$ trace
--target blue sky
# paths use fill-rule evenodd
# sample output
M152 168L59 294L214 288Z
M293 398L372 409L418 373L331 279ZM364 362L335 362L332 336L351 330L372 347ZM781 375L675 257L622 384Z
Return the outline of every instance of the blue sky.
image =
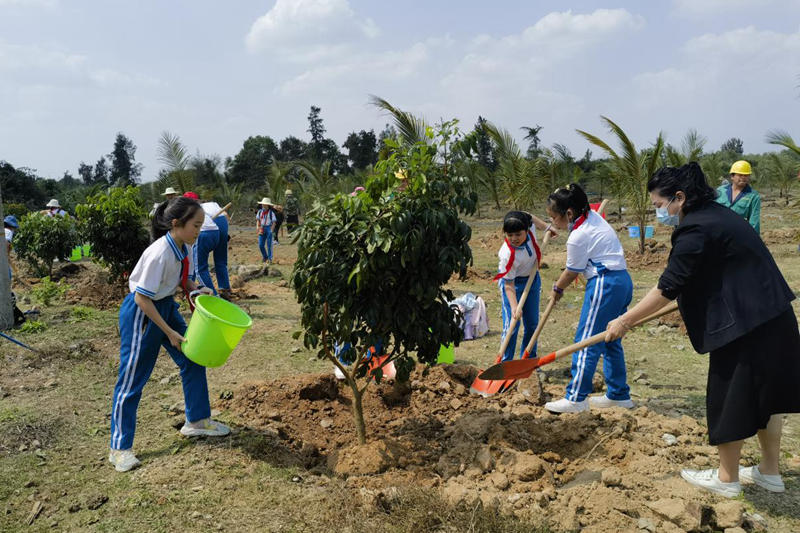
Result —
M382 127L388 120L366 102L372 93L429 120L460 118L462 129L471 129L479 114L521 138L520 126L540 125L543 144L563 143L580 157L589 146L574 132L577 127L608 138L598 118L604 114L619 123L640 146L648 145L662 130L676 146L691 127L708 138L707 148L714 151L729 137L741 137L747 152L766 152L765 133L772 128L785 129L800 141L800 0L674 0L616 3L513 0L481 1L272 0L268 1L154 0L0 0L0 159L37 170L43 176L58 177L111 151L116 132L122 131L135 142L145 181L153 178L161 167L156 158L157 139L165 129L180 136L192 153L234 155L249 135L306 137L308 107L319 105L329 135L341 145L349 131Z

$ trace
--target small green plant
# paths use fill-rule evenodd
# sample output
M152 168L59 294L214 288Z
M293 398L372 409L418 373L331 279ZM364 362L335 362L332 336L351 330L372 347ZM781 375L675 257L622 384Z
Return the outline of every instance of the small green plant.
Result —
M47 325L40 321L31 320L25 322L20 328L21 333L27 333L34 334L42 332L47 329Z
M90 319L95 315L95 311L90 308L82 306L76 306L71 309L72 322L78 322Z
M40 283L33 288L32 291L33 296L44 306L50 306L53 301L59 300L63 299L69 287L69 286L60 279L58 283L51 281L49 275L41 279Z
M19 223L19 228L14 237L14 247L17 255L28 263L39 276L51 275L53 262L57 259L65 261L69 258L73 248L79 244L79 237L75 220L68 216L47 216L37 212L24 216Z

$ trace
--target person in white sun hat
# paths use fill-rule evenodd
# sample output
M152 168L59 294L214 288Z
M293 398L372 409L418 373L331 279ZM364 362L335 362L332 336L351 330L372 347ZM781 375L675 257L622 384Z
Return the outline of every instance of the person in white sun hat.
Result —
M167 187L163 193L162 192L162 196L164 196L167 201L178 196L180 194L172 187Z
M272 202L269 198L265 197L258 203L261 207L256 215L258 235L258 245L262 255L262 261L267 264L272 264L273 252L273 233L277 221Z
M45 205L46 209L42 212L45 214L52 217L55 216L66 216L67 212L62 209L57 199L52 199Z

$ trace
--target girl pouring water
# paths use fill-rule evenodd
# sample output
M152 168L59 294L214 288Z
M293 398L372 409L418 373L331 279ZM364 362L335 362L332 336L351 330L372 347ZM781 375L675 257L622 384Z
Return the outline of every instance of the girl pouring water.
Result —
M180 350L187 326L172 295L180 285L186 295L199 288L189 276L193 269L191 247L197 238L204 221L204 211L198 202L192 199L180 197L158 205L152 221L151 232L153 242L143 253L129 277L129 292L120 308L119 323L121 343L119 373L112 400L110 453L109 460L119 472L131 470L141 464L132 451L138 406L143 388L152 373L161 345L165 348L179 368L182 382L186 409L186 421L180 431L184 436L222 436L231 433L228 427L211 419L205 368L189 360ZM201 286L200 291L209 294L209 289Z

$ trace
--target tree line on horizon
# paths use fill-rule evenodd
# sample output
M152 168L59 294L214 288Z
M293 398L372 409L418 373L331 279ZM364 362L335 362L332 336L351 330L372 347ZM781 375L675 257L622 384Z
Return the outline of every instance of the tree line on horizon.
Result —
M340 147L326 133L320 107L310 106L307 141L290 135L278 141L267 135L248 136L238 153L225 159L215 154L192 154L175 133L163 132L158 144L158 160L163 165L153 182L141 183L143 166L135 160L136 146L123 132L117 133L111 153L101 156L93 165L80 161L76 177L68 170L59 180L39 177L34 169L14 166L0 158L0 181L5 213L20 215L40 208L51 198L57 198L69 212L89 197L112 187L137 187L145 204L162 201L161 192L170 185L181 191L194 190L202 196L249 209L264 195L281 204L286 188L293 189L307 207L316 200L334 192L347 192L366 181L377 161L388 156L387 139L409 142L425 141L427 122L377 97L371 97L372 104L389 115L390 121L381 132L363 130L351 132ZM604 155L597 159L589 148L578 158L562 143L544 146L540 136L543 126L521 126L527 146L520 147L512 134L479 116L471 130L462 133L455 127L451 153L443 157L467 181L485 205L529 207L557 187L577 181L594 196L617 198L619 205L636 200L624 175L636 167L653 170L664 165L678 166L694 160L701 165L712 185L719 185L736 159L747 159L754 168L753 187L775 193L787 202L800 168L800 151L789 133L777 130L766 133L766 141L781 147L780 151L745 155L742 139L731 137L715 151L706 152L707 139L696 130L689 130L677 146L666 142L661 132L651 145L638 151L620 126L603 116L604 124L620 146L619 154L599 137L582 130L577 132Z

